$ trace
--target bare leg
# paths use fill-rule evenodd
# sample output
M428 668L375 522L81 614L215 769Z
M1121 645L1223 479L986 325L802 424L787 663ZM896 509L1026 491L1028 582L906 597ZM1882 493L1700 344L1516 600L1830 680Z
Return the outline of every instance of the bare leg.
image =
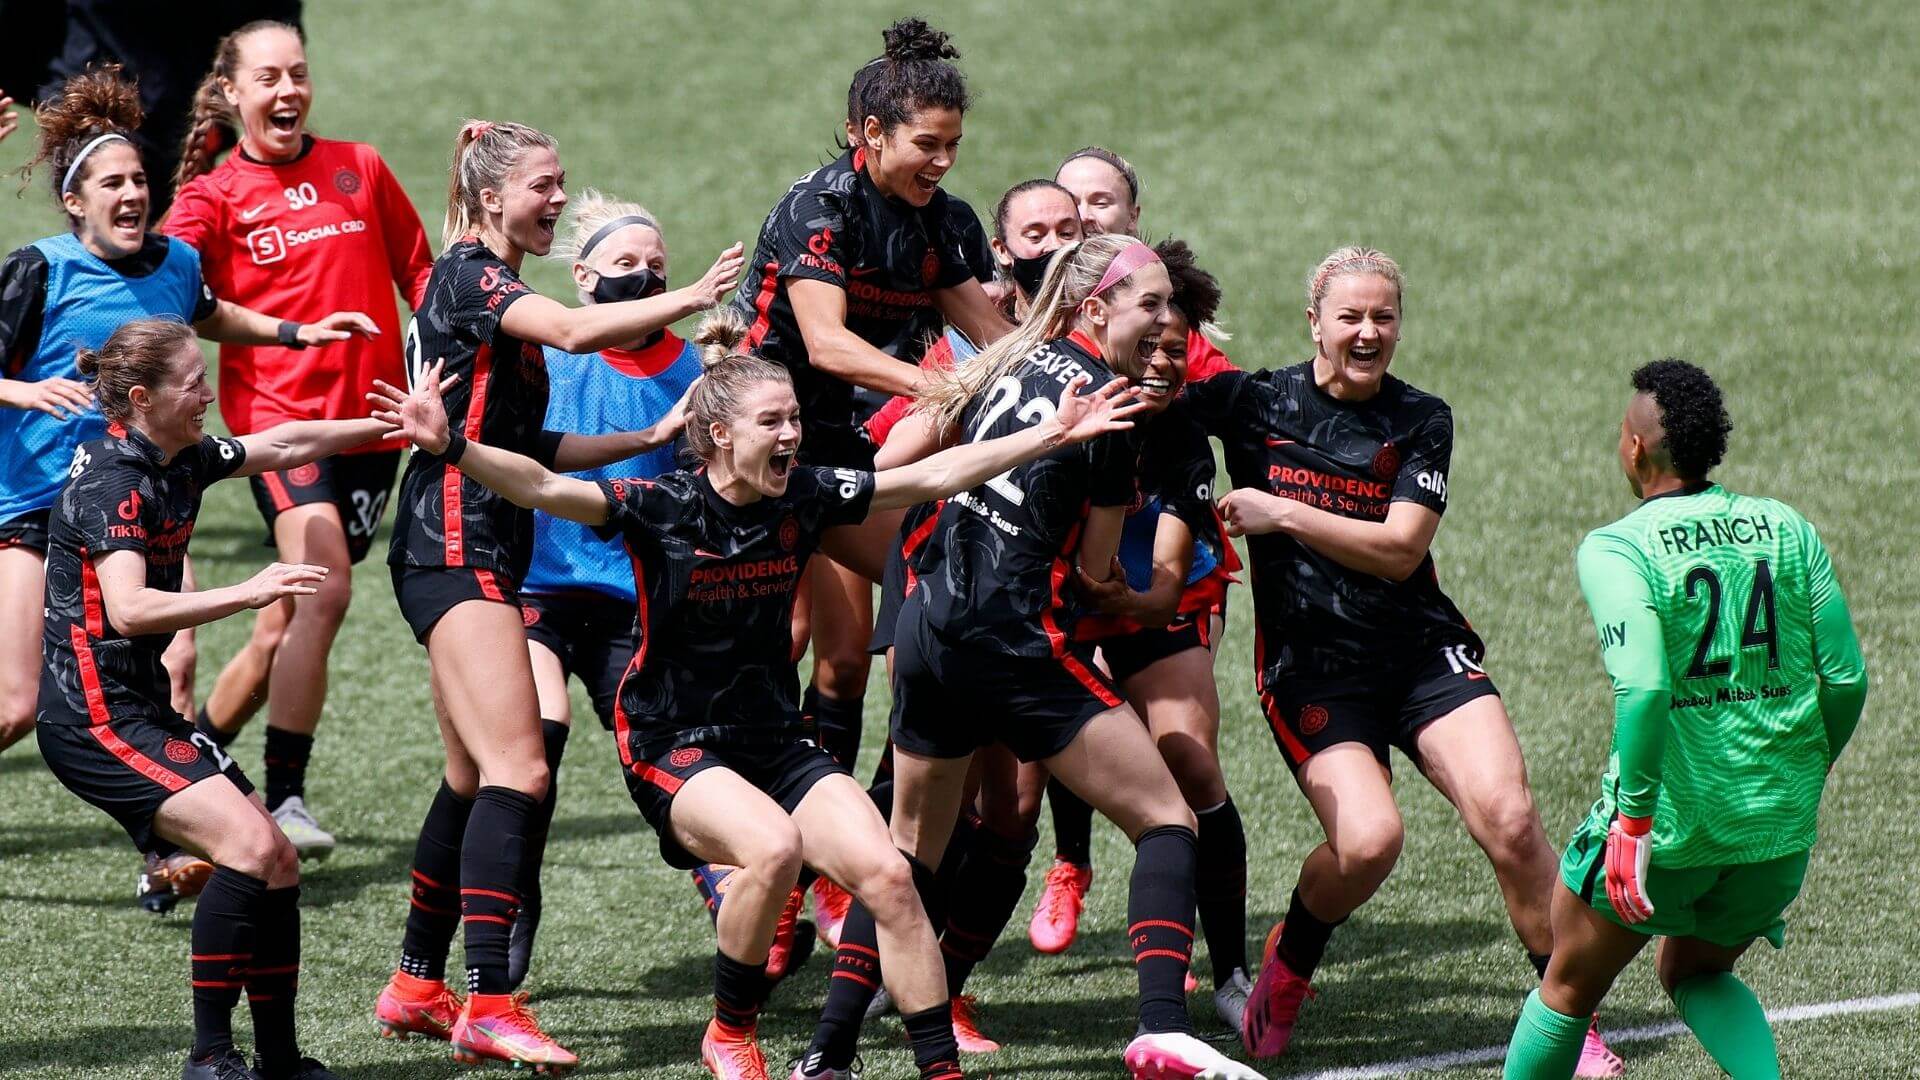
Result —
M34 727L42 659L43 614L45 603L44 557L39 551L23 546L0 547L0 625L8 628L0 637L0 752L30 733Z

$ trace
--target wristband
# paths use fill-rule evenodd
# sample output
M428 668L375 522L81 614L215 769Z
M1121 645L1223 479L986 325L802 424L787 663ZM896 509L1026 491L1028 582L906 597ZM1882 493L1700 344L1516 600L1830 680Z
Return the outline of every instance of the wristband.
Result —
M450 434L447 445L441 455L444 461L450 465L457 465L467 448L468 440L460 431L455 431Z
M277 335L279 343L284 347L296 350L303 350L308 346L298 338L298 334L303 324L293 320L282 320L279 325Z
M1631 837L1638 838L1646 836L1651 830L1653 823L1653 816L1635 817L1620 813L1617 820L1622 832Z

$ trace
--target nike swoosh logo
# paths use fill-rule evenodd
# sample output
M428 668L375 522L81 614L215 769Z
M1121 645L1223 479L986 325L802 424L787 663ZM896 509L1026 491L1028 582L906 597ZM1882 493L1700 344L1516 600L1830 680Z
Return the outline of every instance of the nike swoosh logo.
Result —
M720 559L726 556L695 547L694 552L696 556L709 558Z
M262 202L250 210L242 212L238 215L242 221L250 222L268 207L269 202Z
M849 271L851 276L856 277L866 277L871 276L880 272L882 267L856 267Z
M1278 447L1288 445L1294 445L1298 441L1291 439L1279 439L1269 437L1265 439L1267 447Z

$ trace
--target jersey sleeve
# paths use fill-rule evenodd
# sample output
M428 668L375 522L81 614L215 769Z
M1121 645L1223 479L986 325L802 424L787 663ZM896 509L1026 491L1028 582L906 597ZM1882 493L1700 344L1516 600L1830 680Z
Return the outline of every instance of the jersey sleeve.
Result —
M181 244L184 248L192 270L192 296L186 299L189 309L188 322L198 323L212 316L218 305L218 299L207 283L200 249L184 241L168 237L167 244Z
M371 181L373 202L379 215L390 275L411 309L416 311L424 304L426 291L433 267L433 260L426 232L417 211L389 167L379 155L369 150L363 167Z
M1236 433L1235 411L1240 408L1250 377L1248 373L1234 368L1214 374L1202 381L1189 381L1182 390L1179 400L1193 420L1205 434L1224 439L1233 439Z
M830 193L808 190L794 192L792 200L782 209L774 237L773 259L778 265L777 277L796 277L820 282L844 289L846 285L844 250L845 215L838 201Z
M160 231L170 238L188 244L205 257L219 237L220 204L209 189L209 185L202 176L190 182L177 192L165 219L160 226Z
M39 348L48 279L48 265L45 256L37 249L30 246L12 251L0 264L0 376L16 378Z
M480 257L458 258L451 268L451 302L446 315L447 324L481 342L491 341L509 307L531 291L505 262L488 253Z
M1197 424L1177 400L1172 407L1151 422L1152 444L1144 459L1154 464L1158 472L1158 493L1167 511L1180 518L1197 537L1205 538L1217 532L1214 514L1213 491L1215 464L1211 447Z
M1669 720L1671 683L1662 628L1653 594L1630 543L1604 533L1593 533L1582 543L1577 556L1578 578L1601 644L1603 663L1613 685L1615 701L1614 755L1617 759L1615 803L1622 815L1636 818L1653 816L1658 803L1663 755Z
M994 277L995 265L986 233L971 206L962 199L949 198L948 203L939 272L933 287L941 289L955 287L971 279L989 283Z
M245 446L237 439L208 435L203 438L196 448L198 456L195 466L196 481L202 489L230 476L244 465L246 458Z
M152 479L139 469L118 460L111 459L85 468L63 495L57 512L65 516L74 528L89 557L113 551L148 551L149 508L157 505Z
M808 502L815 508L817 528L822 529L862 522L866 519L875 489L875 476L870 472L846 468L811 467L808 471L812 475L815 489L808 497Z
M1122 431L1101 435L1088 444L1091 472L1088 492L1090 504L1096 507L1130 506L1138 492L1137 467L1139 459L1139 444L1129 437L1130 432Z
M1828 737L1829 765L1836 761L1858 725L1868 691L1868 677L1848 605L1832 568L1829 555L1812 524L1803 524L1806 568L1813 634L1814 666L1819 681L1818 702Z
M1447 504L1447 475L1450 465L1453 437L1453 425L1450 407L1440 403L1416 426L1402 452L1402 461L1395 481L1391 498L1392 502L1413 502L1443 515Z

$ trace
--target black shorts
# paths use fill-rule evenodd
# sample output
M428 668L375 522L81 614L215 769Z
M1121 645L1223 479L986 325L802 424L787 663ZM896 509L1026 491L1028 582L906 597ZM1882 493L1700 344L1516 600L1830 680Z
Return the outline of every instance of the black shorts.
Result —
M396 450L360 454L340 454L288 470L264 473L250 477L250 486L258 508L268 528L265 544L274 547L273 525L280 512L304 505L329 502L336 507L345 530L351 561L358 564L367 555L382 518L403 456Z
M51 507L26 512L0 524L0 549L18 546L45 553L48 548Z
M463 601L486 600L521 607L516 585L507 575L488 570L462 567L435 567L429 568L390 566L394 591L402 613L418 642L424 645L431 630L446 613Z
M1161 660L1195 648L1210 649L1213 641L1211 622L1217 613L1211 611L1179 612L1168 625L1100 639L1097 644L1107 669L1116 683L1121 683Z
M587 589L553 594L521 594L520 601L528 641L539 643L555 654L565 674L579 678L588 691L598 718L605 728L611 731L619 684L637 648L636 611L634 603Z
M883 655L894 646L899 613L904 604L906 591L906 563L900 547L897 543L890 552L883 574L873 632L869 644L868 652L873 655Z
M649 761L638 762L624 774L628 789L639 811L658 835L660 854L674 869L691 869L704 863L674 840L670 822L671 805L680 788L695 775L711 768L724 767L732 770L791 814L820 779L833 774L848 775L847 770L823 749L810 741L761 746L699 744L670 750Z
M1092 645L1075 645L1062 657L1016 656L943 640L926 624L919 592L903 605L895 640L894 699L889 727L894 745L909 752L933 758L958 758L994 742L1003 743L1025 762L1041 760L1063 751L1094 716L1124 703L1120 693L1094 663Z
M141 852L164 857L181 850L153 832L153 820L163 802L177 792L216 775L226 775L245 796L256 790L236 763L213 741L175 713L171 718L131 717L96 726L41 721L35 728L39 749L50 771L70 791L115 818Z
M1478 638L1470 635L1458 642L1435 646L1423 653L1408 654L1372 668L1337 674L1290 673L1272 681L1260 677L1260 701L1281 752L1295 771L1312 755L1337 743L1356 742L1366 745L1383 765L1389 765L1388 747L1397 747L1418 767L1420 763L1415 739L1421 728L1479 697L1498 694L1498 690L1480 664L1486 650Z

